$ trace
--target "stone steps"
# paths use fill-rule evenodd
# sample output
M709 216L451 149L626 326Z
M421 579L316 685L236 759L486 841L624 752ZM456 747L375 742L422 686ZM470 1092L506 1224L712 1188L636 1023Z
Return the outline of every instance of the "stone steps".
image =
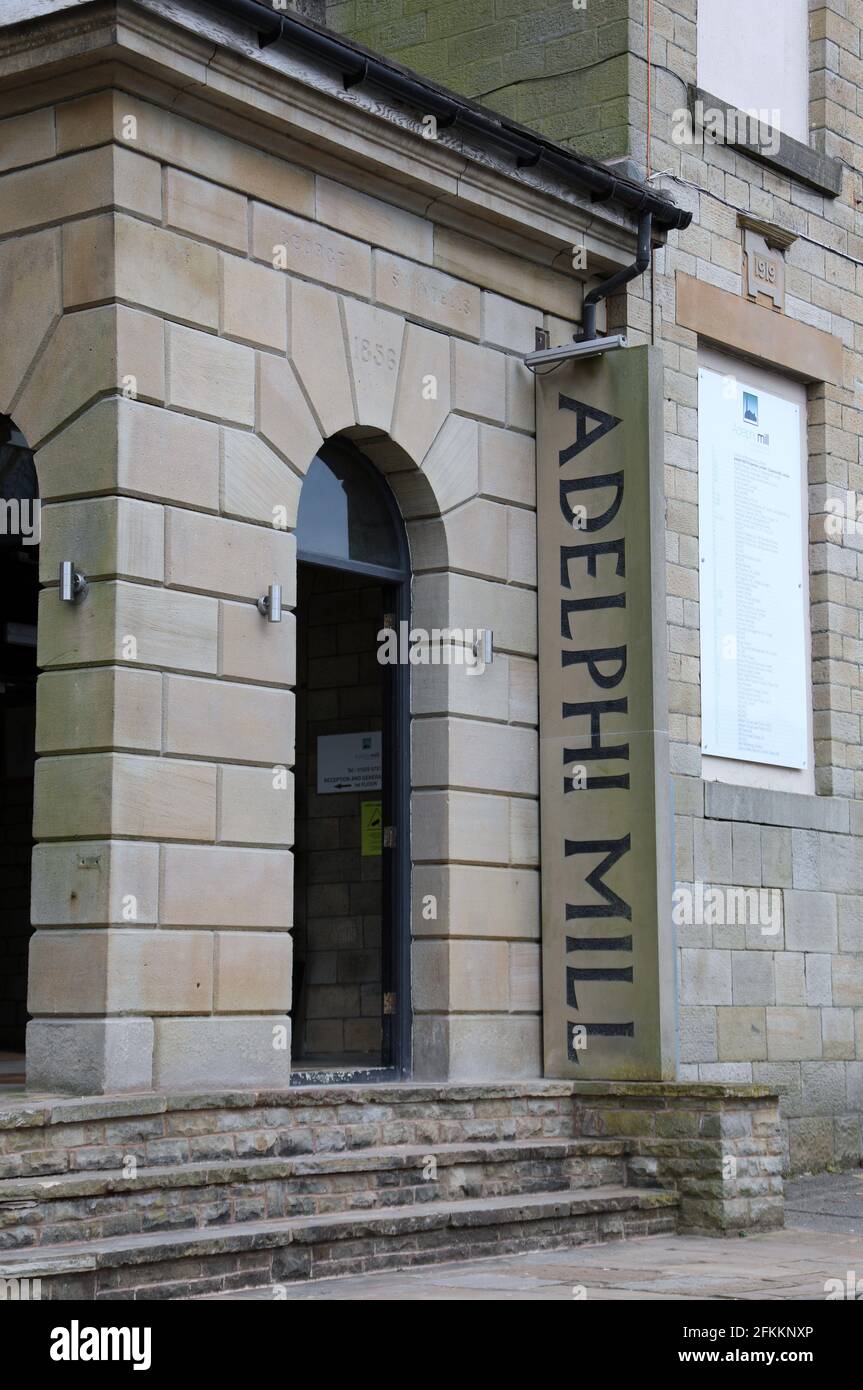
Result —
M321 1085L272 1090L145 1093L75 1098L32 1095L0 1103L0 1275L43 1278L48 1298L182 1297L365 1269L547 1248L681 1228L695 1230L771 1229L782 1223L781 1143L776 1096L764 1088L720 1084L532 1081Z
M40 1279L42 1299L116 1299L189 1298L269 1284L564 1246L674 1230L678 1197L669 1191L609 1185L583 1191L501 1196L386 1207L373 1210L235 1223L216 1228L109 1237L0 1253L0 1279Z
M571 1086L541 1080L533 1083L432 1085L397 1083L360 1086L295 1087L282 1092L168 1093L74 1099L32 1098L0 1107L0 1180L77 1172L120 1170L131 1160L145 1168L201 1162L229 1162L236 1159L289 1156L332 1151L415 1145L435 1149L441 1145L575 1136Z
M182 1228L204 1227L272 1217L309 1216L398 1205L417 1205L441 1201L575 1190L626 1183L624 1144L618 1139L542 1139L419 1146L405 1145L284 1157L137 1167L133 1173L103 1170L0 1181L0 1249Z

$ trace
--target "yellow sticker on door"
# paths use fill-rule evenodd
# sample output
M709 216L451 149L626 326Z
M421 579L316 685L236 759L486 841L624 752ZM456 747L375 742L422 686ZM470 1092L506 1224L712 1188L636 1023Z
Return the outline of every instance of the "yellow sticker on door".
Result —
M382 803L378 801L363 801L361 805L361 853L363 857L380 856L382 852Z

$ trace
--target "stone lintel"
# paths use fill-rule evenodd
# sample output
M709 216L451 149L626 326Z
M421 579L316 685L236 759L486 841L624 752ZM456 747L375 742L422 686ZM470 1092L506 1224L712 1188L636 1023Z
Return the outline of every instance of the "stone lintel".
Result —
M732 293L678 271L676 278L677 323L697 333L703 340L790 374L804 381L842 383L843 345L840 338L772 310L759 306Z
M850 802L843 799L740 786L707 780L704 784L705 794L705 815L707 819L726 820L847 834L850 830Z

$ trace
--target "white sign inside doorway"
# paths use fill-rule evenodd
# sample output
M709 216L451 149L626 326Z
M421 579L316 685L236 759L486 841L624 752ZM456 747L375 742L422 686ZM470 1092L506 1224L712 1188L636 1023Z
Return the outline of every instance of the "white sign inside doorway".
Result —
M319 736L317 740L317 794L380 790L382 785L382 755L381 732L370 731L350 734Z

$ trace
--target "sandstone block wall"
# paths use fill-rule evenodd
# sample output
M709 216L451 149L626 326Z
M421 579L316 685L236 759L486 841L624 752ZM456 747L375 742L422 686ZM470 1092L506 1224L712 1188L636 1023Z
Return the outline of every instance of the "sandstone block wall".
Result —
M845 164L838 198L806 185L788 171L759 162L727 145L679 146L670 138L673 112L686 104L686 82L696 82L696 44L689 3L654 5L663 30L672 24L677 36L673 63L654 45L655 61L671 70L656 72L651 167L675 173L687 183L660 182L696 214L689 229L673 234L628 312L634 327L649 331L650 303L666 360L670 725L677 796L677 878L743 885L758 883L782 891L782 930L777 939L736 928L681 928L681 1075L687 1078L758 1081L780 1088L792 1169L797 1171L860 1161L863 1112L863 892L861 688L862 537L829 533L826 501L861 487L860 357L863 300L859 296L861 234L858 205L861 163L856 86L849 78L860 55L860 6L813 5L810 14L810 144ZM785 254L787 342L798 324L838 339L839 370L833 379L808 379L809 583L816 796L737 790L701 781L697 468L697 333L675 321L682 274L740 298L743 288L743 246L738 211L764 220L796 235Z
M679 928L681 1030L680 1075L687 1079L781 1085L783 1122L795 1169L855 1163L863 1151L863 939L860 934L863 886L863 728L863 530L827 531L828 502L853 515L863 491L863 426L860 353L863 342L863 136L861 94L863 5L855 0L810 3L810 147L841 164L838 197L801 176L805 150L773 164L726 144L678 144L671 134L697 80L697 0L655 0L651 8L651 143L648 151L647 6L640 0L575 8L561 0L476 0L456 7L427 0L390 0L383 6L348 0L327 5L327 23L557 139L602 158L629 157L693 214L692 224L655 252L652 270L609 306L609 324L635 342L661 343L665 366L669 724L675 786L677 875L679 886L761 887L774 891L781 922L778 936L762 936L757 927L684 924ZM806 385L808 400L809 563L812 697L816 796L745 792L702 781L698 481L698 353L704 344L786 371ZM778 325L741 317L745 252L738 212L773 224L796 238L784 253L786 300ZM680 313L682 276L721 295L699 326ZM818 334L818 370L794 354L801 335ZM729 338L731 320L744 324L742 332Z
M34 873L29 1058L32 1085L86 1091L177 1085L285 1083L290 1065L295 626L290 610L279 628L262 620L254 601L279 579L288 611L294 603L296 510L304 472L325 437L348 431L387 473L409 527L415 624L494 629L496 660L485 676L469 680L461 669L418 668L412 685L415 1066L427 1077L540 1074L533 385L518 356L533 345L534 327L576 315L578 284L553 268L548 244L514 251L419 215L417 199L378 179L375 197L317 170L313 150L294 161L268 131L245 141L140 94L116 89L70 96L2 122L0 266L12 290L9 347L0 374L3 402L35 450L44 509ZM74 607L57 601L57 563L71 557L90 579L90 595Z

